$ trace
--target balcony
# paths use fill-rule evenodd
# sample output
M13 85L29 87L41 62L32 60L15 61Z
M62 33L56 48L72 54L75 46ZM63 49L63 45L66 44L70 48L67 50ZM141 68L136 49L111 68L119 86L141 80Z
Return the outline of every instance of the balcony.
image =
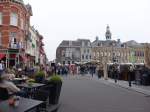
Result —
M9 44L9 48L12 49L24 49L24 44L21 42L16 43L12 42Z

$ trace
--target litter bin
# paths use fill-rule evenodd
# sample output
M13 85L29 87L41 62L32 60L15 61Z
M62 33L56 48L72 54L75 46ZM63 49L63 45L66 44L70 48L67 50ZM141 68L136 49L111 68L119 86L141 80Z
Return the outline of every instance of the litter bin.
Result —
M149 85L149 83L148 74L143 74L142 77L142 85Z

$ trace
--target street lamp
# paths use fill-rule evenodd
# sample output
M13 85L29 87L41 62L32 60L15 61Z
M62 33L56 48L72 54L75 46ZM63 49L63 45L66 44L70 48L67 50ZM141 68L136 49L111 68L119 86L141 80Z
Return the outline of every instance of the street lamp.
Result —
M115 83L117 83L117 63L115 61L114 66L114 75Z
M116 84L117 82L117 65L115 55L114 48L115 44L116 43L112 42L112 58L113 68L114 78Z

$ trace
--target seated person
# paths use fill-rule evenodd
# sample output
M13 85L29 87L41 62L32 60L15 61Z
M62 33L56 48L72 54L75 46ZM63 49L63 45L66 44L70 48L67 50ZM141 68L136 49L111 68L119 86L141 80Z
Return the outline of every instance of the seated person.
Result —
M10 94L19 92L21 90L17 87L16 86L16 85L10 81L10 76L11 78L10 74L4 73L1 75L1 78L0 87L7 88L7 89L9 93Z
M0 77L1 77L0 80L1 78L0 83L0 87L6 88L7 89L9 94L14 94L24 97L26 96L24 91L22 91L12 82L10 80L11 75L7 73L3 73Z

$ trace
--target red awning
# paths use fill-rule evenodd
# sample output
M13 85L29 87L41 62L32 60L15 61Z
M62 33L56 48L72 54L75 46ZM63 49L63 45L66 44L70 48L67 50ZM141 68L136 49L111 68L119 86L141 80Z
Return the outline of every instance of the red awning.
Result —
M9 58L15 59L16 58L16 54L10 54L10 57Z
M24 57L20 55L19 54L19 59L20 61L24 61Z
M4 58L6 55L7 54L1 54L0 52L0 59Z

